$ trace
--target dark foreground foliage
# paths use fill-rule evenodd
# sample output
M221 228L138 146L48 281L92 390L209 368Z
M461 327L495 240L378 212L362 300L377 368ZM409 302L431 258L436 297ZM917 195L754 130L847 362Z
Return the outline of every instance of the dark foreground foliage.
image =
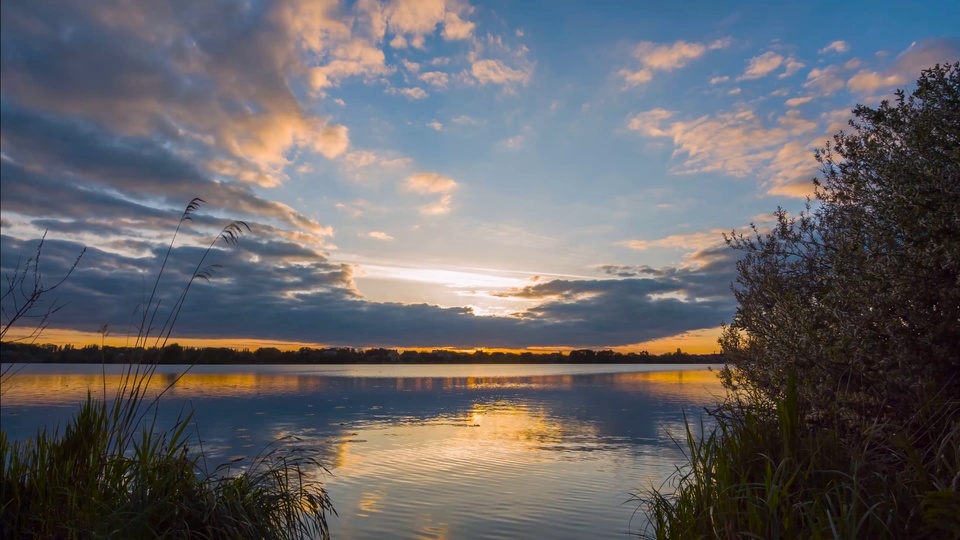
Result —
M327 538L326 513L332 511L331 501L314 476L325 469L313 459L293 451L273 451L257 458L248 470L232 475L227 464L209 472L203 470L200 454L190 452L187 443L188 414L167 431L159 431L152 423L141 426L139 432L128 432L122 425L131 402L123 402L119 411L101 401L88 399L62 433L43 431L26 442L10 442L0 431L0 461L2 484L0 527L4 538Z
M722 375L731 397L711 415L714 428L700 439L689 429L685 448L689 462L673 479L673 485L641 496L651 522L644 536L659 538L960 538L960 127L960 62L924 70L913 93L899 92L895 105L884 101L878 109L857 106L851 132L835 135L833 144L816 153L824 171L806 211L795 218L780 210L772 230L728 239L732 247L743 252L734 289L739 304L736 316L719 341L728 364Z
M219 239L233 245L248 225L237 220L225 226L199 259L193 274L167 312L161 313L157 290L178 232L203 201L194 198L183 213L146 303L139 309L138 333L121 382L109 399L105 380L102 400L89 396L62 431L44 429L26 441L11 441L0 429L0 538L118 538L278 539L295 538L328 538L327 513L335 513L319 478L326 470L305 450L276 445L255 457L245 471L231 471L232 462L208 471L202 447L196 452L188 446L192 412L182 416L166 430L157 426L157 403L174 382L157 393L150 389L160 358L154 353L164 348L190 289L196 280L207 281L217 265L203 266ZM29 336L37 337L58 307L43 297L57 287L45 287L38 268L43 242L33 257L15 269L1 298L5 306L1 338L18 322L33 319L41 321ZM13 363L0 368L0 395L16 381ZM156 345L147 349L148 339Z

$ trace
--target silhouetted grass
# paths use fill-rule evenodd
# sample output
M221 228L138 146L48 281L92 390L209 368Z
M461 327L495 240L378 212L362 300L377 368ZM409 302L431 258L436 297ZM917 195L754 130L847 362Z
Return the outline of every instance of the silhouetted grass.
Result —
M152 397L148 392L158 364L145 345L152 339L159 348L165 345L194 280L208 280L218 265L203 266L218 239L233 245L248 225L238 220L227 225L211 243L168 312L160 313L159 285L179 230L203 201L195 198L186 208L171 241L150 294L139 308L135 349L138 353L127 366L111 399L104 385L102 400L90 395L63 430L44 428L29 440L12 442L0 429L0 535L4 538L328 538L327 513L336 513L317 477L326 471L310 452L273 445L253 459L250 468L234 475L229 463L208 471L202 448L193 452L188 445L187 429L192 422L192 412L181 416L166 430L157 426L157 404L163 395L179 378ZM11 378L3 378L4 386L14 383ZM31 271L29 264L17 274ZM4 325L5 332L16 318Z
M678 441L688 461L665 485L636 496L650 522L641 537L656 539L726 538L805 539L960 538L960 426L957 401L934 399L914 405L917 411L912 427L863 425L854 439L830 426L809 427L801 418L793 382L784 396L770 408L762 404L726 406L713 413L716 425L697 438L688 418L685 441Z
M2 469L2 526L4 538L299 538L305 536L327 538L326 512L333 511L329 498L316 480L305 475L325 470L315 460L292 451L282 452L275 450L255 459L250 470L232 476L226 464L208 473L199 465L200 455L189 450L185 433L191 419L189 414L164 431L157 429L155 418L131 432L124 428L123 418L133 407L133 402L123 399L119 409L89 397L62 432L42 430L30 440L12 443L0 431L0 465Z

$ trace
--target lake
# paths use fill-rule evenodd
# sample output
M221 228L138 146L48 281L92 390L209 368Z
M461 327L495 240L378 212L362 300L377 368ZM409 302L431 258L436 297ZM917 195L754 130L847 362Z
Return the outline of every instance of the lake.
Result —
M318 451L329 472L319 471L339 515L331 520L332 538L624 538L643 529L645 520L630 495L664 482L683 459L671 437L684 437L683 414L698 420L704 407L715 404L724 392L714 373L699 365L460 365L238 366L195 366L166 393L160 405L160 426L190 407L211 468L222 461L257 454L265 445L284 437L282 444L304 446ZM28 438L40 427L65 423L90 390L96 397L115 388L120 377L114 365L104 381L100 365L28 365L4 385L0 409L3 430L14 439ZM159 366L156 388L172 384L184 366Z

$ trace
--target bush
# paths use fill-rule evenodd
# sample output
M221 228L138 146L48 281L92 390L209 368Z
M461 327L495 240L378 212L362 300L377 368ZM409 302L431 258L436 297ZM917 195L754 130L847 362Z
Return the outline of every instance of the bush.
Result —
M894 106L885 101L876 109L856 106L850 132L835 135L833 143L815 154L824 171L804 212L793 218L779 208L773 229L728 237L728 244L743 252L734 289L739 308L720 340L727 363L721 374L730 398L712 413L715 429L699 440L688 430L685 446L688 462L673 479L675 490L663 486L642 498L651 521L645 537L656 538L960 538L960 314L960 62L925 70L911 95L899 90Z
M939 396L960 396L960 62L924 71L910 97L898 90L895 106L884 101L878 109L856 106L850 132L836 134L833 144L816 153L824 174L816 183L815 198L797 218L778 209L776 224L770 232L727 238L732 247L744 252L734 290L739 305L735 317L720 341L730 368L726 373L728 386L773 400L782 395L788 376L797 374L799 398L815 417L829 412L859 419L888 419L902 424L913 412L909 404Z

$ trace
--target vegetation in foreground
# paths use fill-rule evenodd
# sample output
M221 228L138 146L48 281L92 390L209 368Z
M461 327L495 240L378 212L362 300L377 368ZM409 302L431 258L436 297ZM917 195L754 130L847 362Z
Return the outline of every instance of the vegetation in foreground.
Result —
M89 396L63 431L42 429L31 439L13 442L0 429L0 538L328 538L327 513L336 513L317 477L326 470L306 451L277 445L256 456L245 470L236 473L230 469L234 462L208 470L203 450L193 451L188 446L193 413L184 414L169 429L158 428L156 406L165 391L153 397L147 392L158 363L144 345L153 337L161 350L165 345L191 285L196 279L207 280L216 266L202 266L219 238L234 244L247 224L235 221L224 228L205 253L168 314L158 314L160 302L155 295L168 259L163 261L151 295L141 312L135 351L112 400L104 386L102 400ZM40 321L30 335L37 336L58 307L42 298L59 286L45 287L38 270L42 241L35 255L7 279L8 286L3 295L5 305L2 336L21 319ZM178 232L202 201L195 199L186 208L169 247L173 247ZM5 390L16 370L9 364L0 375ZM166 320L155 336L151 336L154 321Z
M318 488L312 475L324 468L310 457L276 449L256 458L249 469L232 475L228 464L207 472L202 465L202 456L189 450L187 440L190 414L180 419L167 431L159 431L154 422L145 422L135 430L125 423L130 422L139 402L123 398L111 405L88 398L62 433L42 431L28 441L11 443L0 431L0 463L2 467L2 537L9 538L273 538L327 537L326 513L333 510L326 492Z
M711 413L715 427L700 439L689 428L684 448L689 461L667 485L639 497L650 519L645 538L960 538L960 181L960 62L924 70L911 96L901 91L895 104L884 102L877 109L857 106L851 132L835 135L833 144L816 153L824 174L816 183L815 200L796 218L778 210L773 228L727 239L733 248L743 251L734 290L740 307L720 341L728 364L721 376L730 392L727 402Z

